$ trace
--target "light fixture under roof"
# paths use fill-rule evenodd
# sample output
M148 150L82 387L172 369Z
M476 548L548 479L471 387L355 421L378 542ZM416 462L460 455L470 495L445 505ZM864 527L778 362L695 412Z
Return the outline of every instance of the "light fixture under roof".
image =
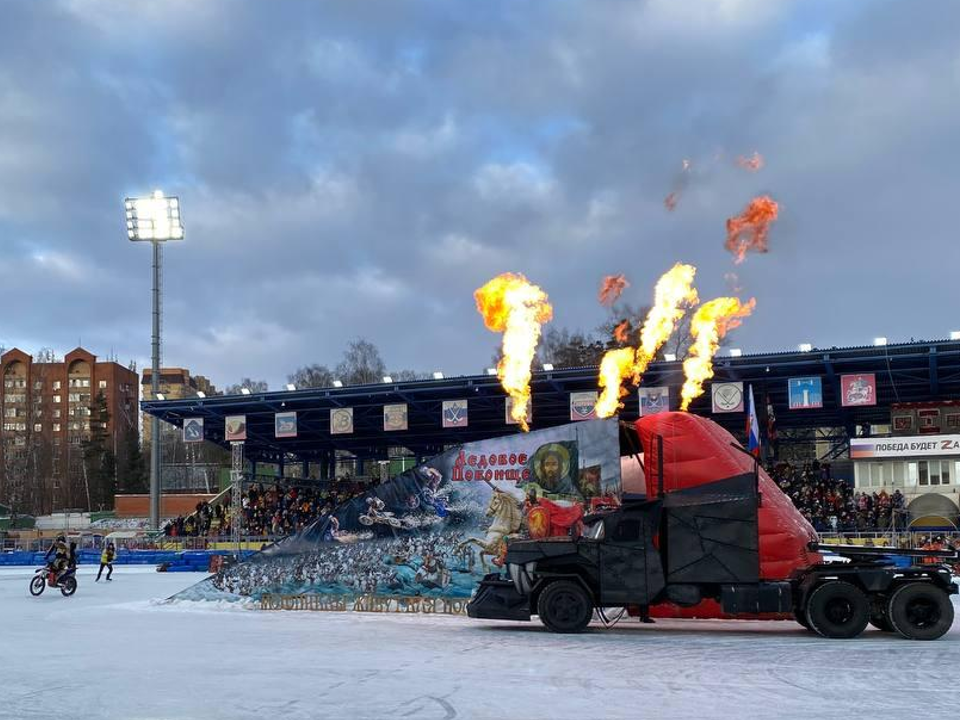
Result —
M382 379L383 383L393 383L393 378L388 375L384 375Z
M486 374L491 376L495 376L497 374L497 370L494 368L487 368L486 370Z
M675 362L677 358L676 354L674 353L664 353L664 360L668 362Z
M297 389L295 384L291 383L286 384L286 389L289 391L294 391Z
M333 387L338 388L342 388L344 383L340 380L333 380Z
M433 379L438 380L440 380L444 379L444 375L442 371L437 371L433 372Z
M886 346L888 342L887 337L876 337L873 342L874 346Z
M543 370L549 372L554 370L554 365L550 363L544 363L542 366Z
M197 391L196 396L201 399L206 398L206 396L205 392L201 391Z
M730 348L729 351L729 356L732 357L741 357L742 355L742 350L739 348Z
M811 352L813 348L812 343L802 343L798 345L798 350L801 352Z
M950 331L950 339L953 340L960 340L960 330Z
M159 391L156 395L156 399L163 401L166 399L163 393L159 393Z
M244 387L240 389L241 394L244 395L250 395L251 393L250 389L245 387Z

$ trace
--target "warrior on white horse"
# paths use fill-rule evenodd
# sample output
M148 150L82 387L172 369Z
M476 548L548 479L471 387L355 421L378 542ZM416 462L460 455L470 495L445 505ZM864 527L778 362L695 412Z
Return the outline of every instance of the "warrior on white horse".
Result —
M499 489L488 482L493 489L492 495L485 516L494 518L484 538L468 538L457 545L459 549L463 549L470 545L476 545L480 550L479 554L482 568L486 571L485 555L492 556L494 565L502 565L506 549L506 539L516 536L520 529L522 520L522 512L520 503L510 494Z

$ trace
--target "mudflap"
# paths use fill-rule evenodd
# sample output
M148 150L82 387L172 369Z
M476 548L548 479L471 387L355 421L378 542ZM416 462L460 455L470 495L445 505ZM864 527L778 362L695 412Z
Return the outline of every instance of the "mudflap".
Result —
M497 573L486 575L479 585L473 598L467 605L467 613L470 618L485 619L527 621L531 620L530 597L518 593L512 581L502 579Z

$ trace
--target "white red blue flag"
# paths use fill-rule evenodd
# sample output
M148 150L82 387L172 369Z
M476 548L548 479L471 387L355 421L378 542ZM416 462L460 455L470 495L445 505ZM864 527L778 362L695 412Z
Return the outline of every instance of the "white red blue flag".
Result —
M752 385L749 388L747 421L748 451L755 456L759 458L760 450L760 441L759 426L755 406Z

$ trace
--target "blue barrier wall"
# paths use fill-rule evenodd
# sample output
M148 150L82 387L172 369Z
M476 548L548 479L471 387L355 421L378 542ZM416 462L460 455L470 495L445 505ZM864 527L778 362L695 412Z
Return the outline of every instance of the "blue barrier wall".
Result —
M168 571L191 571L206 572L209 566L210 558L216 555L224 556L230 554L223 551L181 551L141 550L132 551L120 550L114 560L114 565L158 565L162 563L169 563ZM44 565L44 554L25 551L0 553L0 567L23 566L40 567ZM78 565L98 565L100 561L100 550L80 550L78 554ZM255 551L246 551L242 554L245 560Z

